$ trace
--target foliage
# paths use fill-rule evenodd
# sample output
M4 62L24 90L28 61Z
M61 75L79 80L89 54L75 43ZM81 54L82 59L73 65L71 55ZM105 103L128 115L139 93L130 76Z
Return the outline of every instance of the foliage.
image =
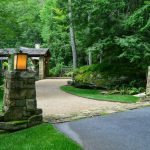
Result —
M73 71L68 71L70 72L66 72L65 75L65 76L69 77L73 77Z
M109 93L110 95L115 94L128 95L135 95L143 92L146 90L142 87L138 88L132 87L119 87L121 88L109 91Z
M99 65L93 65L91 66L85 66L75 70L73 75L73 79L75 83L75 86L83 87L87 87L85 86L90 87L88 86L92 87L93 86L106 88L106 81L102 76L102 74L98 71L100 70Z
M75 38L77 49L77 62L79 67L88 64L88 54L91 50L94 65L102 63L101 71L103 71L103 75L113 77L127 76L141 80L145 80L146 78L147 66L149 65L150 55L150 38L149 40L150 32L150 5L149 1L139 0L93 0L74 0L72 3L73 19L72 17L75 33ZM18 47L19 45L33 47L34 43L38 42L42 44L42 47L50 47L51 59L50 64L51 68L58 68L59 64L63 64L66 66L72 66L72 57L71 46L69 36L68 1L56 0L44 0L46 1L32 0L6 1L2 0L0 3L0 13L2 14L0 17L0 47ZM87 73L85 78L90 77Z
M19 45L26 46L30 47L31 45L32 47L35 42L41 42L40 31L40 26L39 7L40 9L39 1L37 0L30 0L24 1L20 0L18 1L12 0L14 1L4 1L0 2L0 11L2 15L1 14L0 21L0 38L4 40L0 41L0 47L3 48L14 47L18 47Z
M124 90L125 89L121 90L120 94L122 91L122 94L130 94L128 95L138 94L142 92L144 92L145 89L141 87L139 88L131 87L133 88L129 88Z
M57 64L55 68L54 66L54 68L49 70L49 75L52 77L60 77L61 75L61 71L64 65L62 62L61 64Z
M66 65L68 65L70 63L71 59L71 51L69 43L68 25L67 22L67 16L65 7L64 2L63 2L56 0L48 0L44 3L43 8L42 8L40 13L42 25L41 34L43 39L46 44L46 46L50 47L51 55L52 55L51 60L51 66L53 67L57 67L57 63L58 64L64 63Z
M136 70L134 70L131 66L130 70L129 67L125 65L121 64L117 64L114 66L106 65L106 63L104 63L97 65L97 64L89 66L85 66L75 70L73 75L74 85L80 87L89 87L101 88L114 89L118 89L124 87L131 87L129 88L135 87L139 88L140 87L145 87L145 83L146 84L144 79L139 79L137 74L137 76L136 76ZM119 66L121 69L118 70ZM131 71L135 71L134 73ZM137 77L136 80L135 77Z
M70 86L62 86L61 89L66 92L79 96L92 99L103 101L110 101L121 102L130 103L134 103L140 100L139 99L139 98L129 95L105 95L100 92L102 91L91 89L83 89L77 88Z
M150 9L150 5L148 4L146 5L145 5L138 9L126 20L125 25L127 28L133 28L135 32L135 28L137 31L143 32L148 31L150 27L150 17L149 13Z
M51 150L53 149L58 150L62 149L67 150L82 150L82 148L74 142L67 137L66 137L61 133L56 130L53 126L54 125L47 124L43 124L32 128L27 129L13 133L8 133L0 134L0 145L1 149L6 150L10 149L13 150L27 150L25 149L32 150Z
M8 69L8 62L3 62L2 66L4 67L2 68Z

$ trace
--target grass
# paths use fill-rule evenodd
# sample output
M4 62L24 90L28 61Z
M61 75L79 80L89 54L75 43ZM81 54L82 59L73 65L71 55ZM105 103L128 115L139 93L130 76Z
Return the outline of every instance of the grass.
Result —
M139 101L139 98L137 97L135 97L131 95L107 95L101 94L100 90L90 89L84 89L76 88L72 86L62 86L61 89L66 92L82 97L92 99L103 101L109 101L118 102L131 103L135 103Z
M27 129L13 133L10 133L0 134L0 150L9 150L7 149L14 150L82 150L82 148L77 144L61 133L55 129L52 125L46 123L32 128Z
M12 133L6 133L0 132L0 150L9 150L7 149L16 150L82 150L82 148L80 146L70 139L55 129L51 124L46 124L47 123L31 128L16 132ZM0 112L2 107L3 92L0 88Z

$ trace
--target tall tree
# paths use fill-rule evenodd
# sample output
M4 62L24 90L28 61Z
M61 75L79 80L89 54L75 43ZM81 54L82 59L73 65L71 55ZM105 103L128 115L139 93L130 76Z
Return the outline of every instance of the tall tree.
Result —
M75 35L75 34L73 22L73 18L72 5L72 1L70 0L68 0L68 4L69 16L70 32L70 38L72 50L73 60L73 68L75 69L77 66L77 55L76 44L75 40L76 42Z
M71 55L71 51L70 47L68 29L69 31L68 18L66 5L67 4L58 0L47 0L44 5L41 11L41 15L42 27L42 37L45 43L45 46L50 48L51 54L51 67L56 67L62 65L72 65L72 63L70 63L72 60Z

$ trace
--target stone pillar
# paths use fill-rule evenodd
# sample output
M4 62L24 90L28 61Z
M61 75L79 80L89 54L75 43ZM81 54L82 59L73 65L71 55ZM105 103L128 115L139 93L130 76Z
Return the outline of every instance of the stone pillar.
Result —
M150 96L150 67L149 65L148 70L147 82L146 89L146 95L149 96Z
M12 57L9 56L8 59L8 71L11 71L12 69L12 64L13 66L12 61Z
M39 79L44 79L45 77L45 68L44 57L40 57L39 62Z
M150 101L150 67L149 65L148 70L147 80L146 91L146 96L141 99L144 101Z
M42 111L41 109L37 109L36 92L35 83L35 73L27 71L15 71L11 72L7 72L5 76L4 95L3 101L4 101L3 111L3 115L0 115L0 131L1 129L6 130L17 130L33 126L34 125L40 124L42 121Z

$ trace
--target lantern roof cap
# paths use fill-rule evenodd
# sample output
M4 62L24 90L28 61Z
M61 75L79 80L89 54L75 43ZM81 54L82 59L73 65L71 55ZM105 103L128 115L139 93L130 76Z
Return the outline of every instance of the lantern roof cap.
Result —
M50 53L48 48L41 48L35 49L37 48L31 48L21 47L18 49L22 51L22 53L27 53L29 57L35 57L46 56L44 55L50 56ZM0 57L9 57L9 56L14 54L17 53L17 49L13 48L7 48L5 49L0 49Z
M0 60L4 61L9 59L7 58L9 57L0 57Z

